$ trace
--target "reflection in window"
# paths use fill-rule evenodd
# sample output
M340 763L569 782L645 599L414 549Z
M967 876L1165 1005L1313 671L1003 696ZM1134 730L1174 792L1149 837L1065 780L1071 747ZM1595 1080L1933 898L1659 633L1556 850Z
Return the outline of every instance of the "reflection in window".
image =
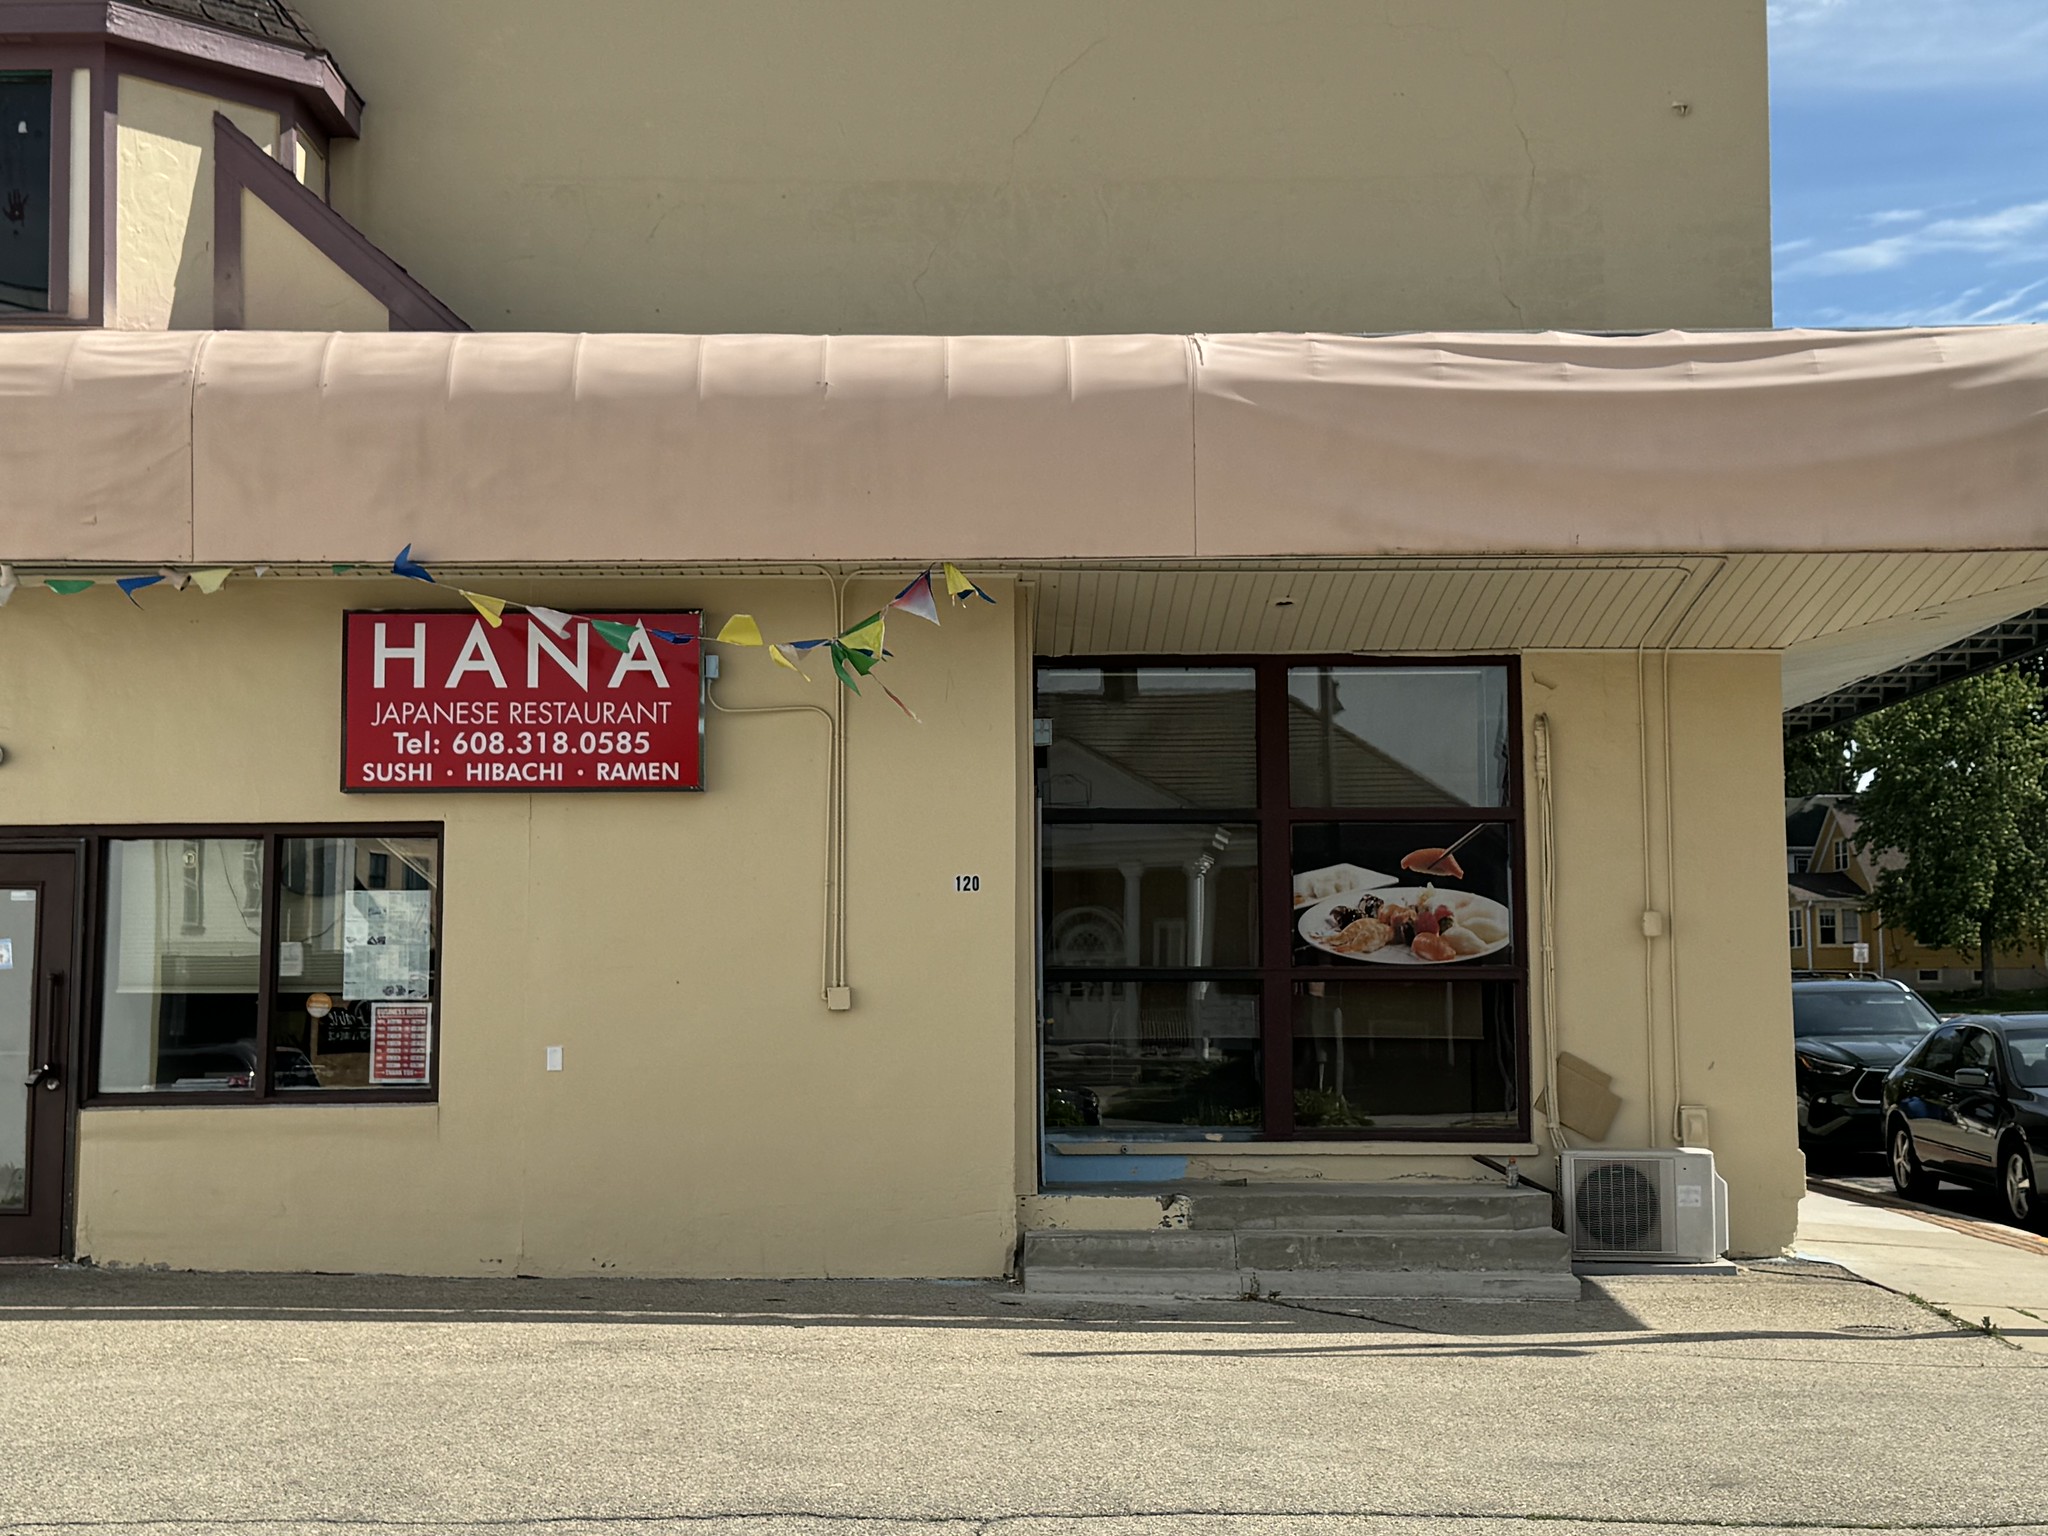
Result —
M1294 985L1294 1105L1298 1128L1452 1131L1516 1126L1516 1038L1512 982L1433 981L1412 983L1298 982Z
M1191 808L1245 809L1256 805L1254 672L1241 668L1144 668L1120 670L1046 668L1038 676L1037 715L1051 727L1042 787L1046 804L1054 808L1180 809Z
M1419 807L1443 805L1494 807L1506 804L1508 763L1507 678L1501 667L1351 668L1291 668L1288 701L1291 800L1296 807Z
M50 308L51 180L51 125L52 87L50 74L0 73L0 312L21 311L47 312Z
M261 868L261 842L253 839L181 839L118 840L109 845L106 905L108 920L101 1003L98 1087L107 1094L159 1090L250 1090L256 1073L260 926L246 911L240 884L250 867Z
M1251 982L1144 983L1130 982L1060 982L1048 986L1044 1044L1045 1126L1048 1132L1101 1130L1162 1132L1190 1128L1250 1134L1263 1123L1258 985Z
M1043 832L1045 955L1049 967L1252 967L1258 965L1257 832L1251 825L1051 824Z
M428 1087L430 1042L423 1007L434 999L434 904L439 883L436 843L430 838L359 837L284 838L280 845L276 1014L273 1029L280 1091L407 1084Z

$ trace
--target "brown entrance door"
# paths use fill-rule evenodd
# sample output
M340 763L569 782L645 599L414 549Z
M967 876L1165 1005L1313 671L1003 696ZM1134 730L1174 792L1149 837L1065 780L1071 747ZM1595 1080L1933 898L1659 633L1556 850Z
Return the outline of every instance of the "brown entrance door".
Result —
M68 1058L75 856L67 852L0 854L0 1257L58 1257L62 1252L68 1171L70 1082Z

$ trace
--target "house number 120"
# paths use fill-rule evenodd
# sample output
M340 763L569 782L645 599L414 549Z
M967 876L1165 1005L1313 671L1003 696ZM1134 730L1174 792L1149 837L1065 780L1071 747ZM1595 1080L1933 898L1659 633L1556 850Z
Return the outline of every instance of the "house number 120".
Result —
M957 874L954 878L956 893L978 893L981 889L981 876L977 874Z

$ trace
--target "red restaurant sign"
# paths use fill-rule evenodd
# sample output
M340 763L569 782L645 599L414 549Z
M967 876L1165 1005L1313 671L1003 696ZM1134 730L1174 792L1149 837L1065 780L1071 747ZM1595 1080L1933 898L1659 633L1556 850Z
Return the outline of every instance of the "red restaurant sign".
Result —
M469 612L351 612L344 615L343 791L697 790L702 788L702 643L676 644L655 639L646 630L701 636L698 612L610 612L573 615L563 636L527 613L507 613L498 629ZM620 653L592 628L592 618L637 626L628 649Z

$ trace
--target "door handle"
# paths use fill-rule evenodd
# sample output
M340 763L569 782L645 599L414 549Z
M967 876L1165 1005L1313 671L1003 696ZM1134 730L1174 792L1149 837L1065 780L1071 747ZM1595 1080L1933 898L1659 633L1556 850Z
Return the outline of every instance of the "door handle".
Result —
M61 1086L61 1078L53 1064L45 1063L24 1079L24 1086L31 1088L39 1086L53 1090Z

